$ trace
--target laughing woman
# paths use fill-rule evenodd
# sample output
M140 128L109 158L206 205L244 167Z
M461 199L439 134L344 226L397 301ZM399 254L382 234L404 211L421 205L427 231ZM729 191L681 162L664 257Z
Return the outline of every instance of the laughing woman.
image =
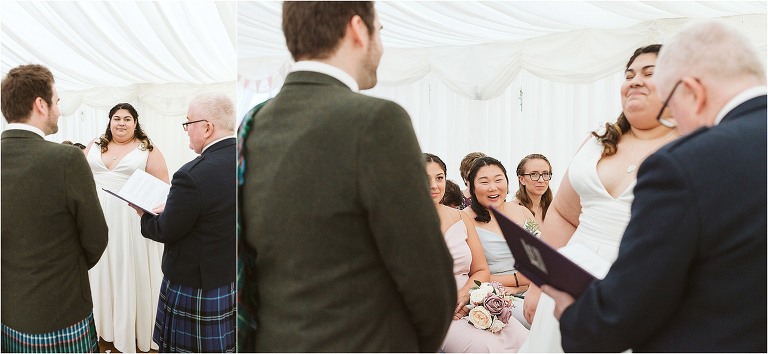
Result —
M431 196L439 217L446 244L454 260L454 275L456 279L458 297L454 314L454 320L450 326L441 350L445 352L505 352L516 351L527 337L528 331L519 322L512 320L500 331L496 333L478 329L468 323L466 317L469 311L467 305L470 298L470 289L475 286L475 281L488 282L490 275L482 247L472 222L465 213L456 209L439 204L445 194L446 176L446 166L442 160L435 155L426 153L425 157L426 161L426 171L429 179Z
M469 185L472 202L471 206L463 210L472 218L485 254L491 274L491 281L497 281L507 287L507 291L516 294L525 293L531 281L514 269L514 259L503 236L499 225L495 217L490 211L491 206L519 225L535 224L535 219L530 210L513 202L507 202L509 183L506 170L501 162L491 157L482 157L474 161L469 173ZM531 326L525 321L522 311L522 301L516 301L513 316L527 327Z

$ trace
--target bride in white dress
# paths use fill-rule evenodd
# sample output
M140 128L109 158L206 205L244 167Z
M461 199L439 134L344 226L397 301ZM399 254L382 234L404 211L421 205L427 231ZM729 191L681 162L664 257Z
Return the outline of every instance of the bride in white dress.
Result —
M678 136L675 131L660 124L656 118L664 102L658 97L652 78L656 57L661 45L652 45L638 49L630 59L625 72L625 80L621 88L621 95L623 112L615 124L607 123L603 134L593 133L573 158L551 206L544 224L542 238L566 255L599 278L603 277L617 257L619 245L629 219L637 168L647 156ZM562 352L559 322L553 317L554 301L533 285L525 297L524 308L526 319L532 323L529 337L520 352ZM585 259L585 253L591 256Z
M85 151L88 162L93 172L99 198L109 230L108 246L98 263L89 272L94 307L93 312L98 335L108 342L113 342L116 349L122 352L136 352L137 347L144 352L158 348L152 338L160 286L162 281L161 260L163 249L161 244L141 237L140 219L134 210L125 202L104 192L102 187L117 192L136 169L141 169L168 183L168 172L163 156L157 147L153 147L139 125L137 112L130 104L120 103L109 112L110 122L104 135L90 144Z

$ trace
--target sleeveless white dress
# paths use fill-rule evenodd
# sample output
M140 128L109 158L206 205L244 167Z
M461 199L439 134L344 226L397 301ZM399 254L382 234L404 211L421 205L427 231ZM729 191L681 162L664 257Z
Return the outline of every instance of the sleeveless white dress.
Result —
M566 246L559 251L600 279L604 277L608 269L617 257L620 243L625 229L630 219L631 205L634 198L633 191L636 181L632 181L626 189L616 198L610 195L600 180L597 171L597 164L601 156L603 146L593 137L578 151L569 167L569 179L573 188L580 198L582 212L579 218L579 225ZM542 294L538 304L528 340L523 346L520 352L563 352L558 321L553 317L554 301L547 294ZM584 259L585 251L600 259Z
M89 275L94 306L93 313L98 335L107 341L113 342L116 349L122 352L136 352L138 343L138 349L145 352L159 347L151 340L153 331L162 277L161 263L163 248L162 244L146 239L141 235L140 220L135 210L129 207L126 202L104 192L102 188L117 192L136 169L145 169L149 152L136 148L121 159L112 171L107 168L102 160L99 146L94 144L90 149L87 159L93 173L101 206L109 229L108 246L96 266L89 270Z
M441 348L442 352L448 353L457 352L473 352L477 353L482 352L492 353L497 352L516 352L528 335L528 331L520 322L510 319L509 323L498 333L492 333L488 331L478 329L468 322L467 316L461 319L452 321ZM459 220L446 231L444 236L446 244L454 260L454 275L456 280L457 290L462 288L469 279L469 275L472 259L471 250L466 241L468 236L466 226L463 220Z

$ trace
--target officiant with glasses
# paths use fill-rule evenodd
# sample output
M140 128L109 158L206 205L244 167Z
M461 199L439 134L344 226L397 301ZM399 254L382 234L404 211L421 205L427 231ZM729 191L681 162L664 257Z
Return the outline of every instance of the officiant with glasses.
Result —
M130 103L119 103L110 109L105 133L90 143L84 152L94 176L100 201L109 229L109 241L107 249L98 264L89 272L94 304L94 316L98 335L121 352L149 351L158 347L151 341L156 305L162 278L161 264L162 244L141 237L140 220L125 202L105 192L102 188L114 191L119 191L136 170L142 170L167 183L168 173L164 157L159 148L155 146L141 126L138 112Z
M155 216L135 207L141 218L141 230L144 237L165 244L162 266L163 278L157 308L157 316L153 337L161 352L233 352L235 348L236 300L235 296L236 248L236 183L235 168L236 146L234 134L235 120L235 106L230 98L221 93L207 93L195 97L189 105L186 122L181 125L189 136L189 147L200 155L174 173L166 204L154 209Z
M604 279L592 283L576 300L566 293L544 286L543 290L555 299L554 315L559 317L563 349L577 352L617 352L629 349L647 352L766 352L766 150L766 74L762 56L751 40L735 27L724 22L710 20L692 24L669 38L659 53L654 81L663 103L651 117L665 126L674 127L683 137L653 153L639 166L630 219L622 238L618 256ZM714 295L712 289L727 288L727 297ZM674 119L663 114L665 106L673 113Z

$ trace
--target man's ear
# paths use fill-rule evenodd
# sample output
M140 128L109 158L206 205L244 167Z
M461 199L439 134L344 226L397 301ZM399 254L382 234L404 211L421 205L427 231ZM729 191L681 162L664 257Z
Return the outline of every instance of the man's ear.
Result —
M693 78L687 77L683 79L690 92L692 98L695 103L695 113L700 114L704 111L707 101L707 90L705 86L699 81Z
M358 15L354 15L349 22L347 28L347 34L351 36L354 46L360 46L364 48L368 47L370 40L369 32L367 27L365 23L362 18Z
M37 97L34 102L33 105L33 111L38 111L39 113L44 115L47 114L48 106L47 102L41 97Z

